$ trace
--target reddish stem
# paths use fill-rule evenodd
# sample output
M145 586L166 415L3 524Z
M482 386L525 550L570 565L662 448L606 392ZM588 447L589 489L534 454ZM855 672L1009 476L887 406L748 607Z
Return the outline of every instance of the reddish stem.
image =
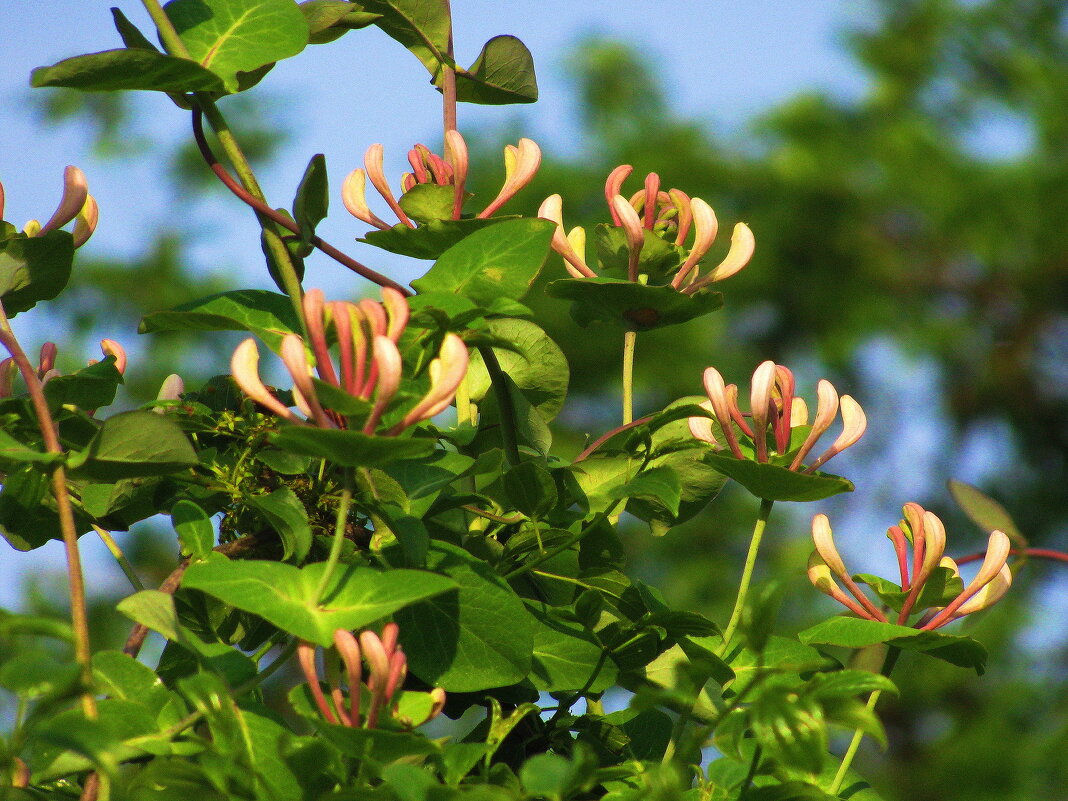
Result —
M646 416L612 429L599 437L585 449L573 460L573 464L585 460L596 450L607 441L616 435L626 430L630 429L647 422L652 419L652 416Z
M199 151L210 168L227 188L237 197L262 215L296 235L302 234L299 225L248 192L235 180L218 160L205 138L202 121L202 111L196 107L193 112L193 132ZM347 268L380 286L388 286L410 297L413 292L392 279L366 266L340 251L314 234L310 240L311 244Z
M1037 548L1022 548L1020 549L1010 549L1010 555L1033 557L1050 559L1064 562L1068 562L1068 553L1063 552L1051 549ZM983 559L986 555L986 551L980 551L960 558L955 560L958 565L965 564Z

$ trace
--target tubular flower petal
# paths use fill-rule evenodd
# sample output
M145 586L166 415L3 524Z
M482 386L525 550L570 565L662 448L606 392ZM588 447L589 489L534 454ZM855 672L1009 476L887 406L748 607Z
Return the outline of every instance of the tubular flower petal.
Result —
M839 553L833 541L833 535L829 520L825 514L816 514L812 522L812 537L815 545L816 551L831 570L839 577L848 577L849 574Z
M713 418L703 417L688 417L688 426L690 431L693 436L714 446L719 446L713 432ZM704 401L699 405L711 413L714 413L713 407L711 401Z
M732 411L732 405L736 408L736 401L732 402L721 375L715 368L710 367L704 370L703 381L706 393L709 398L716 418L732 453L738 459L744 458L733 428Z
M0 182L0 219L4 219L3 218L5 207L5 191L2 182Z
M75 166L67 166L64 172L64 190L60 203L50 219L40 228L39 235L55 230L75 219L82 210L86 203L88 195L87 181L83 172Z
M697 269L697 265L707 253L714 241L718 232L718 221L712 208L703 200L699 198L695 198L690 201L689 209L695 231L695 239L687 258L680 267L675 277L672 281L672 286L677 289L681 289L692 271Z
M960 606L953 615L954 619L988 608L1002 598L1011 586L1012 580L1012 572L1007 564L1002 566L1001 570L971 598Z
M84 206L77 216L72 234L74 248L79 248L85 244L96 230L99 218L99 210L97 202L92 195L87 195Z
M747 265L755 252L755 238L748 226L743 223L737 223L735 227L732 236L730 248L727 255L719 265L703 278L692 283L685 290L689 295L715 282L724 280L734 275Z
M117 341L110 339L105 339L100 342L101 350L104 356L113 356L115 359L115 368L120 374L124 374L127 364L127 356L124 349Z
M923 628L930 630L936 628L960 616L958 612L961 607L1001 574L1003 568L1005 568L1011 545L1009 538L1002 531L996 530L989 535L987 552L976 576L952 602L933 617Z
M338 380L329 356L326 336L325 303L322 291L316 288L306 292L302 300L303 314L309 337L311 348L316 360L316 369L321 379L336 385Z
M392 340L385 336L377 335L373 341L374 362L378 367L378 379L375 390L375 401L371 412L364 426L364 433L372 433L390 401L396 393L401 380L402 364L400 353Z
M751 410L754 445L758 461L765 463L768 459L767 445L765 435L769 419L772 389L774 385L776 374L776 364L769 360L759 365L752 377L750 405Z
M414 229L414 224L403 210L392 193L384 173L383 164L383 146L377 143L370 146L365 153L365 167L367 176L373 185L402 224Z
M178 401L185 392L185 387L184 382L180 375L176 374L170 374L165 378L157 395L156 401Z
M461 337L449 332L444 338L438 358L432 361L428 369L431 382L430 389L424 398L411 410L393 431L399 431L420 421L429 419L442 411L450 405L461 382L466 374L469 362L469 354Z
M46 373L54 369L59 347L53 342L47 342L42 345L39 354L39 365L37 371L38 377L42 377Z
M452 169L454 190L453 219L460 219L464 200L465 185L469 167L469 157L466 143L461 134L455 130L445 131L445 160Z
M794 458L790 466L790 470L797 470L819 439L830 427L838 412L839 406L839 395L831 383L825 379L820 379L817 385L817 408L816 415L809 433Z
M632 165L620 165L611 171L605 183L605 197L609 207L614 225L618 227L622 225L620 218L613 204L614 197L621 194L622 185L633 171Z
M560 195L554 194L545 199L539 208L537 216L555 223L557 227L554 232L551 245L556 252L561 255L565 262L565 267L571 275L577 278L597 276L587 265L582 254L583 249L577 249L569 236L565 235L562 219L562 200Z
M789 420L790 428L798 427L807 425L809 416L807 402L802 398L798 397L794 397Z
M326 414L319 402L312 380L311 369L303 341L295 334L287 334L282 341L280 349L280 356L293 381L295 398L303 399L302 410L307 413L310 411L312 417L321 428L336 428Z
M410 309L406 299L402 293L390 287L383 287L382 292L383 302L386 312L388 321L385 335L395 343L397 343L410 318Z
M303 424L302 420L273 396L259 378L258 369L259 355L254 338L248 338L238 345L233 354L231 361L231 374L243 393L254 401L280 417L294 423Z
M540 166L542 155L539 146L530 139L521 138L517 147L510 146L505 150L506 172L506 180L496 198L476 216L483 219L490 217L521 190L530 183Z
M641 250L644 244L644 229L640 218L631 204L623 196L617 195L612 200L612 206L626 235L629 255L628 268L628 276L630 281L637 281L637 272Z
M806 472L813 472L831 458L857 442L866 430L866 417L860 405L849 395L842 395L840 399L840 409L843 422L843 430L831 447L820 456Z
M366 201L366 172L361 168L355 168L345 179L342 186L342 198L345 208L355 217L360 220L383 230L389 229L391 227L371 211Z
M807 575L810 581L817 590L833 598L860 617L866 619L879 620L845 594L834 580L831 569L817 551L810 555L807 571Z

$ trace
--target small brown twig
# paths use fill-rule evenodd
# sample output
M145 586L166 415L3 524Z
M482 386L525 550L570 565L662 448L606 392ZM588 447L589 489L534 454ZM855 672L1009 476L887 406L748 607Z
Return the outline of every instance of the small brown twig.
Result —
M275 223L296 235L302 234L299 225L247 191L226 169L218 160L207 141L203 130L203 114L200 108L193 108L193 132L199 151L207 164L220 180L232 193L249 206ZM381 286L388 286L407 296L412 296L412 291L390 278L366 266L345 254L316 235L310 238L311 244L336 261L361 276Z
M573 460L573 464L584 460L602 445L617 434L645 423L652 419L652 415L650 415L619 426L607 432L596 439Z

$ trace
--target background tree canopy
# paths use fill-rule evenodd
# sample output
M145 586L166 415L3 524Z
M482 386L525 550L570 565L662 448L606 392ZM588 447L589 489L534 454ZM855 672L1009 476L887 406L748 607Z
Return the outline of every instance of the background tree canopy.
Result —
M882 0L846 41L871 80L869 93L853 102L807 93L760 115L733 141L718 140L673 109L672 92L653 67L625 45L601 40L573 60L574 104L584 124L583 148L564 158L548 156L521 212L534 214L539 199L556 191L566 197L565 222L588 225L604 219L603 181L612 167L626 162L711 203L724 229L745 220L757 235L757 254L751 266L724 285L729 301L725 313L642 336L637 359L639 412L700 391L700 370L714 363L729 380L744 379L762 357L792 366L806 388L825 375L855 395L880 423L840 468L858 484L843 531L853 531L855 550L867 554L866 538L883 536L870 511L886 512L906 497L934 510L980 548L983 534L955 510L944 485L950 477L972 481L1005 504L1034 546L1068 549L1068 135L1068 9L1056 0ZM1068 582L1048 564L1032 563L1007 599L979 621L977 635L992 651L989 674L980 679L926 664L921 685L904 661L896 676L904 700L888 701L883 710L892 741L888 757L871 748L860 768L887 799L1021 799L1062 797L1068 781L1068 636L1060 609ZM141 259L82 261L74 290L55 307L88 344L102 332L132 331L142 314L215 291L214 279L191 267L199 237L175 221L175 231L144 248ZM648 531L635 521L632 540L648 554L637 570L656 577L672 601L722 616L737 558L752 500L728 487L723 502L650 548ZM587 433L604 430L617 415L617 397L594 393L619 382L601 354L619 346L617 330L595 324L583 329L535 286L530 302L571 363L573 404L556 425L578 452ZM166 373L182 372L191 383L225 366L191 336L152 336L141 342L142 382L126 388L137 402L152 397ZM121 151L125 109L117 99L55 93L41 101L47 119L93 122L102 153ZM800 587L806 520L773 526L772 548L789 598L816 604ZM181 193L206 193L206 170L186 152L157 152L149 142L143 156L164 165ZM279 116L267 108L258 130L240 132L263 163L271 159L280 141ZM1025 145L1004 153L977 138L994 120L1011 125ZM130 542L146 570L153 560L152 530L145 526ZM471 174L488 176L483 193L497 177L499 153L482 152ZM783 615L801 629L819 616L789 603ZM45 590L29 588L28 606L56 603ZM712 343L725 336L734 344L729 357L714 351ZM558 258L541 281L565 275ZM470 130L471 140L498 141L499 135Z

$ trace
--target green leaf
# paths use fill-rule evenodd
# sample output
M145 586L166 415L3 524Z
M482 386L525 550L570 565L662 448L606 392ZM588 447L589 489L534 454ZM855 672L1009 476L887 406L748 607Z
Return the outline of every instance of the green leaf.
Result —
M246 681L257 673L255 663L239 651L222 642L206 642L181 623L176 609L173 595L156 590L144 590L124 599L117 604L116 609L131 619L161 634L195 656L201 664L224 678L232 685Z
M1019 529L1006 509L1000 503L981 492L978 488L959 480L949 480L948 485L954 499L970 519L986 532L999 530L1006 534L1018 546L1025 546L1028 540Z
M118 414L106 420L84 451L71 457L70 464L78 475L107 482L125 478L161 475L180 471L199 464L198 457L184 432L170 418L147 411L135 410Z
M851 617L833 617L799 633L798 638L805 644L822 644L842 646L855 649L878 643L886 643L903 649L919 651L959 666L973 668L981 675L984 671L987 654L986 649L978 642L968 637L943 634L936 631L924 631L910 627Z
M30 85L36 88L49 87L61 87L89 91L148 90L172 93L202 92L219 92L225 89L223 80L216 74L191 60L140 48L111 50L68 58L51 66L34 69Z
M613 488L608 496L615 499L643 498L656 500L665 506L674 516L678 515L681 498L681 487L677 476L672 468L665 465L645 470L621 486Z
M97 691L110 697L130 701L148 708L157 716L171 698L171 694L153 670L130 656L119 651L105 650L93 654L92 659L94 686Z
M796 692L792 685L778 686L773 684L762 686L749 708L750 722L754 737L769 755L789 767L811 774L818 774L823 767L828 747L828 736L822 707L816 700Z
M308 26L310 44L325 44L333 41L351 30L369 26L379 19L380 15L354 10L354 5L346 0L308 0L299 4Z
M555 480L544 465L531 460L515 465L505 473L502 479L504 491L513 508L534 520L540 519L555 507L558 499Z
M134 49L141 49L154 52L161 52L145 36L124 14L120 9L113 7L111 11L115 27L127 48Z
M31 308L39 301L53 299L59 294L69 281L74 253L73 240L70 234L64 231L51 231L35 238L18 236L0 242L0 292L7 315L12 317Z
M0 430L0 462L10 462L47 464L53 464L63 459L63 455L39 451L20 442L5 431Z
M171 509L172 524L178 536L182 555L194 559L204 559L212 550L215 544L215 532L209 516L199 505L189 499L181 499Z
M263 290L238 290L216 294L178 306L173 309L148 314L141 321L138 333L187 330L230 330L249 331L262 340L268 347L277 352L285 334L299 331L300 327L291 300L285 295Z
M795 472L781 466L741 459L719 453L708 453L702 458L705 462L723 474L735 480L758 498L773 501L793 501L800 502L821 500L843 492L851 492L855 488L851 481L838 476L817 472L812 474Z
M283 559L287 560L291 558L299 562L307 556L312 544L312 533L308 520L307 512L303 504L291 488L283 486L269 494L246 497L247 504L264 516L281 538L283 546Z
M457 101L481 104L494 104L533 103L539 98L532 54L521 40L511 35L500 35L492 38L486 43L474 64L468 70L457 70L456 77Z
M619 279L599 278L563 279L550 282L545 289L549 296L572 301L571 315L578 324L585 327L594 321L615 323L629 330L642 331L683 323L717 310L723 306L722 294L705 290L689 296L669 286L651 286Z
M324 154L316 154L311 158L297 190L293 206L293 217L299 226L301 239L304 244L310 244L317 225L328 215L329 199L328 180Z
M536 324L527 320L500 319L488 321L485 329L495 338L507 344L507 347L492 347L501 367L530 404L548 421L554 419L564 405L570 376L568 363L560 347ZM476 351L471 354L467 378L471 400L479 402L491 392L492 383L481 354Z
M234 607L259 615L276 626L300 638L324 646L332 645L334 631L339 628L355 630L365 627L404 607L455 588L458 583L445 577L422 571L401 569L383 572L351 565L337 571L328 584L318 605L313 604L314 595L326 567L325 561L300 568L277 562L253 560L232 562L219 554L213 554L205 561L192 565L183 578L183 587L200 590Z
M895 695L899 694L898 687L887 677L879 674L861 670L841 670L815 674L807 683L806 693L821 699L851 697L875 691L884 691Z
M542 219L519 219L503 221L475 232L447 250L423 277L411 283L418 292L451 292L465 296L484 306L489 305L495 298L504 297L518 300L527 292L547 258L555 224Z
M400 223L387 230L376 230L369 232L361 239L356 240L390 252L415 258L432 260L440 257L449 249L476 231L495 225L510 218L507 216L486 219L474 218L457 220L443 219L433 219L414 229L404 224Z
M395 615L411 672L428 684L459 692L469 692L514 684L524 678L531 668L536 623L514 592L483 562L459 548L436 540L431 545L427 563L429 568L442 572L456 582L458 589L406 608Z
M124 382L122 374L115 368L115 356L107 356L100 362L80 369L73 373L56 377L47 382L43 388L50 408L54 413L64 405L73 405L86 410L93 410L108 406L114 401L117 387Z
M222 78L228 92L239 91L239 73L252 71L277 61L294 56L301 52L308 42L308 27L303 14L293 0L172 0L164 8L189 52L190 59Z
M421 224L425 224L433 220L452 220L455 191L452 186L429 183L416 185L401 196L398 203L408 216Z
M429 456L434 450L434 440L373 436L350 430L324 429L293 425L283 428L271 437L271 442L277 447L296 453L326 459L338 465L353 467L380 467L392 462Z
M29 465L5 475L0 496L0 533L15 550L28 551L40 547L53 538L61 538L58 516L53 509L45 505L46 499L51 500L49 476L38 468Z
M443 0L363 0L360 4L366 11L382 15L375 23L385 32L414 54L434 78L440 72L441 62L447 52L451 26L448 4Z
M613 660L607 657L598 641L581 624L556 616L548 605L527 601L528 608L538 622L534 633L533 662L530 678L538 690L544 692L576 691L588 687L588 692L599 693L613 685L616 681L617 669Z

